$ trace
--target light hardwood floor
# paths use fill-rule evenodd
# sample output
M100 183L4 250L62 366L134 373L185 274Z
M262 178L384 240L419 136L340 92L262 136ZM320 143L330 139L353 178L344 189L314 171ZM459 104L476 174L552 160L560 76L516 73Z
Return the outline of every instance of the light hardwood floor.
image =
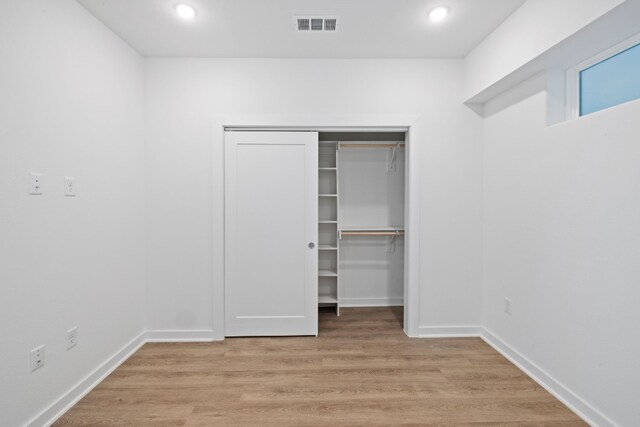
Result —
M61 418L55 425L200 426L235 426L384 425L585 426L584 422L480 339L408 339L402 331L402 311L398 308L376 308L372 309L344 309L339 318L330 312L320 312L320 337L268 338L238 338L212 343L147 344Z

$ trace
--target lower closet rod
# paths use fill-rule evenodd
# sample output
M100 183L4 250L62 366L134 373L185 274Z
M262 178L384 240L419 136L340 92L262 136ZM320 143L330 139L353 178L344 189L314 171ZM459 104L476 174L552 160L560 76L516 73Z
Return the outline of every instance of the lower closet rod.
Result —
M399 146L400 148L404 148L405 144L403 143L341 143L338 145L342 148L395 148Z
M394 236L403 235L404 233L403 231L393 232L374 232L376 231L368 232L347 231L343 231L342 230L341 235L346 236Z

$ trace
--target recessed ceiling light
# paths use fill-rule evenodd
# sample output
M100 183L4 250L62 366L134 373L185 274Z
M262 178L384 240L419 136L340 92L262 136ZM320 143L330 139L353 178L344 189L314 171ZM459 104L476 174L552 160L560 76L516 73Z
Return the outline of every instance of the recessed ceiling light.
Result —
M438 22L442 21L447 17L449 10L447 7L441 6L442 7L437 7L432 10L429 14L429 16L430 20L434 22Z
M195 8L187 4L179 4L175 6L175 10L179 17L180 17L186 20L190 20L194 18L196 14Z

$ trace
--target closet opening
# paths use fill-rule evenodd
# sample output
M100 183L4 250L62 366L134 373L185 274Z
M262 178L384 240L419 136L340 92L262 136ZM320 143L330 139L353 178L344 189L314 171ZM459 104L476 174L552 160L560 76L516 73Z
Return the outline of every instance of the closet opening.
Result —
M399 329L403 327L405 247L405 132L363 132L353 131L327 132L319 131L318 146L318 283L319 327L322 334L322 323L335 321L329 316L341 316L341 309L362 308L361 314L366 315L366 306L371 315L382 314L397 319Z

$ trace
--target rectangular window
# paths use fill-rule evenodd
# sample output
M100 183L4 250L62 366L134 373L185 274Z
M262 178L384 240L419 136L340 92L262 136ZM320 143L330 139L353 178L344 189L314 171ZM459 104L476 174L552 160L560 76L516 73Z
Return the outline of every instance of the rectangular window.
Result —
M579 115L582 116L608 108L640 98L640 44L631 47L579 71Z

